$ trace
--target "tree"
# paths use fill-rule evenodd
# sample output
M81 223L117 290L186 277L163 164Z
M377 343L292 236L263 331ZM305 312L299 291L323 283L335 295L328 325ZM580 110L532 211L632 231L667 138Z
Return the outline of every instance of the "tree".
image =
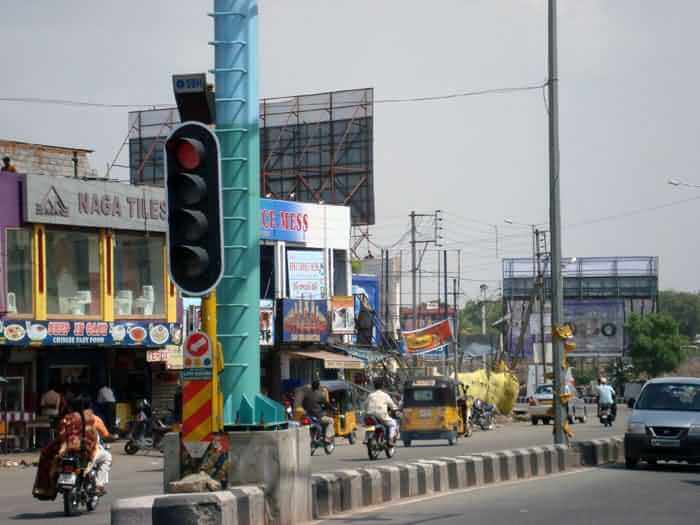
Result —
M678 322L680 333L692 340L700 333L700 294L670 290L659 291L659 312L668 314Z
M460 333L464 335L470 335L481 334L481 301L477 300L468 300L460 312ZM492 324L503 316L503 306L501 301L497 300L487 300L485 305L486 307L486 333L496 335L500 332L498 327L492 327Z
M683 355L682 347L685 342L685 338L679 334L679 324L668 314L649 314L643 317L637 314L632 314L625 325L626 333L628 337L630 354L634 366L637 371L650 377L655 377L675 370L681 363Z

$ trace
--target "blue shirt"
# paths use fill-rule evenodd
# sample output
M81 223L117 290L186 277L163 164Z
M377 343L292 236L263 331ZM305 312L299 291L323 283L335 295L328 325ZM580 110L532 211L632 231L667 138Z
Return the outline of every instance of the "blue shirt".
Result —
M599 404L613 404L614 394L614 389L608 384L598 385L597 389L599 397Z

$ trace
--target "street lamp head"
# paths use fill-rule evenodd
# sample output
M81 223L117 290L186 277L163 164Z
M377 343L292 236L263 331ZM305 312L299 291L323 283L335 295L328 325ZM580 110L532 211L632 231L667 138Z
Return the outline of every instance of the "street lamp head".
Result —
M514 221L512 219L508 218L504 218L504 222L508 224L514 224Z
M675 186L679 186L683 183L677 179L670 179L666 182L669 184Z

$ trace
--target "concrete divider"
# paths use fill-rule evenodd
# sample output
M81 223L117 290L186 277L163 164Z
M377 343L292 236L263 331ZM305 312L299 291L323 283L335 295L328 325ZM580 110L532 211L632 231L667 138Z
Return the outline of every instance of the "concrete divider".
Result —
M617 437L576 443L572 446L552 445L463 456L428 459L406 464L387 465L312 475L311 488L313 519L321 519L403 499L460 489L559 473L584 466L592 466L624 460L624 441ZM276 521L266 506L264 487L242 486L219 492L196 494L179 494L125 499L116 501L112 506L111 517L113 525L132 525L188 523L205 523L215 525L261 525Z
M383 466L376 469L380 472L382 479L382 494L383 502L395 501L401 498L400 473L398 466Z
M116 500L111 509L111 525L172 525L176 523L205 523L213 525L260 525L265 523L265 494L261 488L252 486L234 488L230 490L207 493L163 495Z

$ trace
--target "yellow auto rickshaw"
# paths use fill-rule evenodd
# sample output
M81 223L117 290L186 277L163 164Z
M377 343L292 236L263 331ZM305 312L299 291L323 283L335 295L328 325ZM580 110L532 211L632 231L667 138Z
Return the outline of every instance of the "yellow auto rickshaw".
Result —
M469 409L464 389L461 384L451 378L438 376L414 378L405 382L403 394L403 407L400 428L400 437L406 447L410 446L413 440L423 440L446 439L450 445L454 445L460 435L470 435L470 429L468 413Z
M333 418L334 424L334 432L336 437L346 438L350 444L354 444L357 440L357 421L355 397L352 385L344 381L338 380L332 380L330 381L321 381L320 389L326 393L328 401L327 415ZM309 384L299 388L295 393L295 401L294 416L295 420L301 422L304 416L304 411L302 407L303 399L304 394L312 389Z

